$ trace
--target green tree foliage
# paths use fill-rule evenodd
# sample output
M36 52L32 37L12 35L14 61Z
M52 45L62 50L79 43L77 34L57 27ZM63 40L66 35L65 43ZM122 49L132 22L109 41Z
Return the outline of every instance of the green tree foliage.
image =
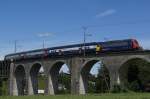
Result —
M63 89L58 93L70 93L71 89L71 77L69 73L67 73L61 72L59 75L58 81L60 85L61 84L63 87L64 85L64 89Z
M95 93L96 91L96 78L94 74L93 76L90 72L88 78L88 93Z
M105 67L102 63L101 68L99 68L98 73L96 80L96 93L104 93L109 91L110 87L109 81L110 83L109 73L106 67Z
M110 88L109 89L110 85L109 84L110 80L108 71L104 65L102 64L100 68L99 67L97 76L93 75L89 73L88 80L88 93L104 93L108 92Z
M148 84L149 86L150 82L150 63L147 62L143 60L139 59L134 59L129 61L123 66L128 67L126 72L124 71L122 71L126 73L126 76L124 76L127 81L127 85L126 85L130 90L138 92L145 91L146 91L147 87Z
M129 89L131 89L136 92L139 92L141 90L140 85L138 81L139 80L135 80L131 82L129 86Z
M6 78L1 78L0 81L0 95L8 95L8 79Z
M2 95L2 79L0 79L0 95Z

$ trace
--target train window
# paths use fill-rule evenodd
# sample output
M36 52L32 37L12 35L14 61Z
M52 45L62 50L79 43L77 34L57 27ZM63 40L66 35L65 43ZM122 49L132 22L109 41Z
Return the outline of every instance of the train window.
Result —
M53 53L53 50L49 50L49 53Z
M25 55L23 54L19 55L22 57Z
M76 47L72 48L66 48L62 50L65 51L77 50L79 49L79 47Z
M78 49L80 54L82 53L82 48L80 48Z
M62 55L62 50L59 50L59 55Z
M57 50L54 50L54 52L59 52L58 48Z
M34 52L26 53L27 57L29 55L35 55L44 54L44 51L36 51L38 52Z
M86 46L85 49L90 49L90 47L88 46Z
M91 45L93 46L89 46L90 49L95 48L95 46Z
M6 56L5 59L11 59L18 58L20 56L18 55L8 55L10 56Z
M6 56L5 59L9 59L9 56Z
M108 42L103 44L103 47L109 47L120 46L124 46L128 45L128 42L122 41L120 42Z

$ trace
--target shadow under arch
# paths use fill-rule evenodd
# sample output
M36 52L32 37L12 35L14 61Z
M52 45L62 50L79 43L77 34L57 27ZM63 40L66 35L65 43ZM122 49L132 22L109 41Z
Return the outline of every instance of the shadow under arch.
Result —
M38 76L40 69L42 66L40 63L34 63L31 68L30 70L30 74L32 83L33 91L34 94L38 94L38 84L39 86L38 81Z
M136 58L132 58L128 60L122 64L119 70L120 79L121 83L121 87L125 89L128 89L134 91L142 91L147 90L144 87L146 83L150 83L150 79L146 79L150 77L146 77L149 75L150 75L150 64L148 60L147 59L135 57ZM135 88L132 87L137 87Z
M60 84L59 80L60 74L59 76L60 72L59 72L63 65L67 65L67 67L69 70L70 72L70 70L67 64L64 64L66 63L62 61L58 61L56 62L55 62L49 70L49 72L48 77L50 81L48 81L52 83L51 89L52 87L53 89L53 94L59 94L59 90L58 86L59 88L59 82ZM70 82L71 84L71 81Z
M88 83L90 71L94 65L98 63L99 62L101 61L99 60L91 60L86 62L85 62L82 67L80 73L81 71L80 76L80 84L79 88L80 90L80 94L84 94L88 93ZM108 69L106 68L107 67L102 64L103 63L99 63L99 65L101 65L99 69L103 69L102 68L100 68L104 66L104 69L106 69L108 70L105 71L108 72L107 74L109 75L109 73ZM109 88L109 83L107 85ZM96 80L98 78L97 76Z
M24 65L18 65L16 68L14 74L15 72L15 76L17 85L18 95L24 95L25 93L26 80L25 79L25 70L23 66Z

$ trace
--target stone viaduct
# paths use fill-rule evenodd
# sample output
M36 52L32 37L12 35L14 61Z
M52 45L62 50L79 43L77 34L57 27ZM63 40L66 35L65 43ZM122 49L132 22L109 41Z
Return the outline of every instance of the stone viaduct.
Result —
M99 61L100 61L105 65L109 72L110 80L110 88L113 89L114 84L122 84L121 76L120 75L119 71L122 66L128 61L136 58L144 60L150 62L150 51L137 51L139 52L135 52L113 53L109 53L97 55L86 55L85 57L81 56L68 57L52 58L38 59L28 60L16 61L12 61L10 67L10 86L9 84L10 95L23 95L24 90L22 82L23 82L28 86L25 88L27 91L27 95L32 95L37 94L38 88L38 81L37 77L39 70L41 66L44 68L44 72L46 76L46 78L45 85L46 83L45 94L48 95L53 95L57 93L58 87L58 77L59 71L63 64L67 64L68 68L70 69L71 77L71 94L86 94L87 90L87 86L88 74L93 65ZM117 79L120 79L120 83L117 82ZM25 81L23 80L25 77Z

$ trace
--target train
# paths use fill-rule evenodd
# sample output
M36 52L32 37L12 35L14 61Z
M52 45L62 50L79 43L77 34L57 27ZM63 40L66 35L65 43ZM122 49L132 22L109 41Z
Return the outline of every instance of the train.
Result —
M23 59L36 58L50 57L63 56L68 56L88 54L97 54L102 53L116 51L114 52L121 51L127 51L140 50L141 48L137 40L135 39L125 39L121 40L116 40L101 42L94 42L86 43L76 44L61 46L47 48L34 50L30 51L21 52L12 54L9 54L5 56L5 60L12 60L10 59L17 60ZM99 48L98 52L97 49L97 48Z

